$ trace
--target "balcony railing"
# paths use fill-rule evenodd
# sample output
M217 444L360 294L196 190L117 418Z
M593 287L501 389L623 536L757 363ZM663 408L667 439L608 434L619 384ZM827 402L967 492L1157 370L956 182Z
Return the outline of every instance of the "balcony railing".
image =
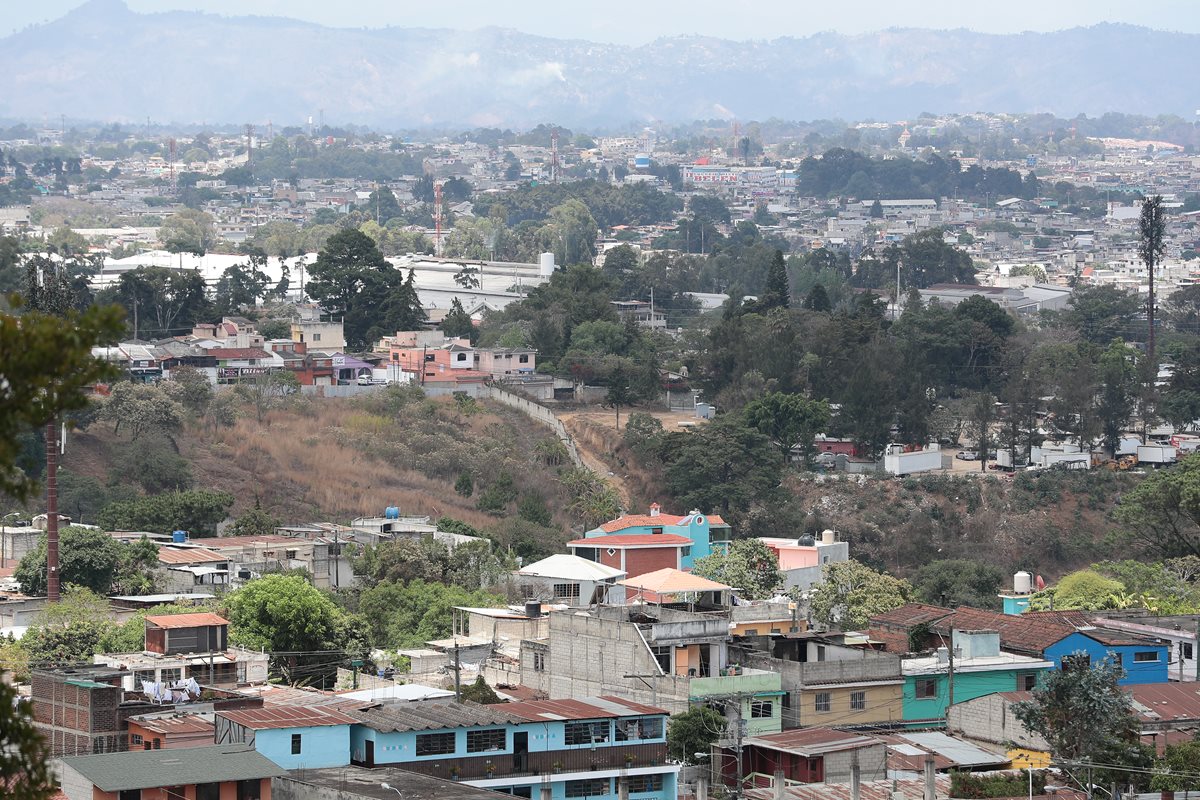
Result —
M485 753L448 757L442 759L385 764L377 761L376 766L392 766L445 779L474 780L512 776L544 775L653 766L664 764L667 757L667 746L665 742L647 744L617 743L594 748L532 752L523 756L506 753L489 754Z

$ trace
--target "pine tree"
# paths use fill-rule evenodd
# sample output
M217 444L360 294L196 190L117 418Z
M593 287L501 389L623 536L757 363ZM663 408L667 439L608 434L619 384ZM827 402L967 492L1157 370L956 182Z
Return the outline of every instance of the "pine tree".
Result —
M790 291L785 261L781 250L776 250L768 271L764 293L761 304L761 310L765 311L777 307L788 308L790 301Z
M476 337L476 330L470 317L465 311L458 297L453 299L451 307L444 318L440 327L446 337L453 338L465 338L474 342Z
M805 299L804 304L804 308L814 311L821 312L827 312L831 311L831 303L826 290L822 284L817 283L811 289Z

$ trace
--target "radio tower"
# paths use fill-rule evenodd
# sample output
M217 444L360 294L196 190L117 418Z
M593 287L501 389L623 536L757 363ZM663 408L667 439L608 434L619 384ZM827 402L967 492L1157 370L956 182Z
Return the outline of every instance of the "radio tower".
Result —
M440 257L442 253L442 222L443 218L442 199L442 189L443 183L440 179L434 181L434 196L435 200L434 207L435 237L435 255Z
M173 191L177 191L177 179L175 169L175 165L177 150L177 143L175 138L169 138L169 170L171 183Z
M731 152L731 156L736 156L738 149L739 129L737 121L735 118L732 129L733 137Z
M551 178L552 182L557 184L559 180L559 155L558 151L559 135L559 129L554 128L551 135Z

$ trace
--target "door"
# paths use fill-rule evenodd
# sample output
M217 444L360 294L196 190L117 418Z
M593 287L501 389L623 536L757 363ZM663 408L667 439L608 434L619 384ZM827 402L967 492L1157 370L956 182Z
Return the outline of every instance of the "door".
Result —
M513 737L513 771L516 773L522 773L528 771L528 732L514 732Z
M365 767L375 767L374 751L375 745L374 741L369 739L365 741Z

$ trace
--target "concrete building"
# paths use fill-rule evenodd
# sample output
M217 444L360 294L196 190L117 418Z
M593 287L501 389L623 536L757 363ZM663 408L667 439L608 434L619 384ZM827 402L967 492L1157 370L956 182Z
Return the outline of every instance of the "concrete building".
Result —
M829 564L843 562L849 559L849 545L845 542L839 542L834 531L825 529L819 538L807 535L794 539L763 537L758 538L777 556L780 570L785 574L784 588L808 589L822 580L823 567Z
M186 798L202 800L271 800L271 778L283 775L283 770L251 749L245 747L210 746L196 748L164 750L134 750L127 752L64 758L61 763L60 777L63 794L70 800L110 800Z
M546 603L559 603L574 607L581 606L585 607L598 602L602 603L617 602L608 595L616 586L616 581L626 575L624 571L590 560L564 554L555 554L522 567L513 573L518 589L525 598Z
M306 344L309 349L328 352L344 352L346 345L342 321L322 321L314 319L295 320L291 324L291 338L293 342Z
M746 641L734 653L749 667L779 674L781 680L784 727L839 726L897 723L903 720L903 678L900 658L893 654L840 644L833 636L808 634L799 636L759 637Z
M251 747L275 764L287 770L347 766L350 761L350 727L356 720L333 707L270 707L217 711L213 719L215 743L220 745L241 744Z

